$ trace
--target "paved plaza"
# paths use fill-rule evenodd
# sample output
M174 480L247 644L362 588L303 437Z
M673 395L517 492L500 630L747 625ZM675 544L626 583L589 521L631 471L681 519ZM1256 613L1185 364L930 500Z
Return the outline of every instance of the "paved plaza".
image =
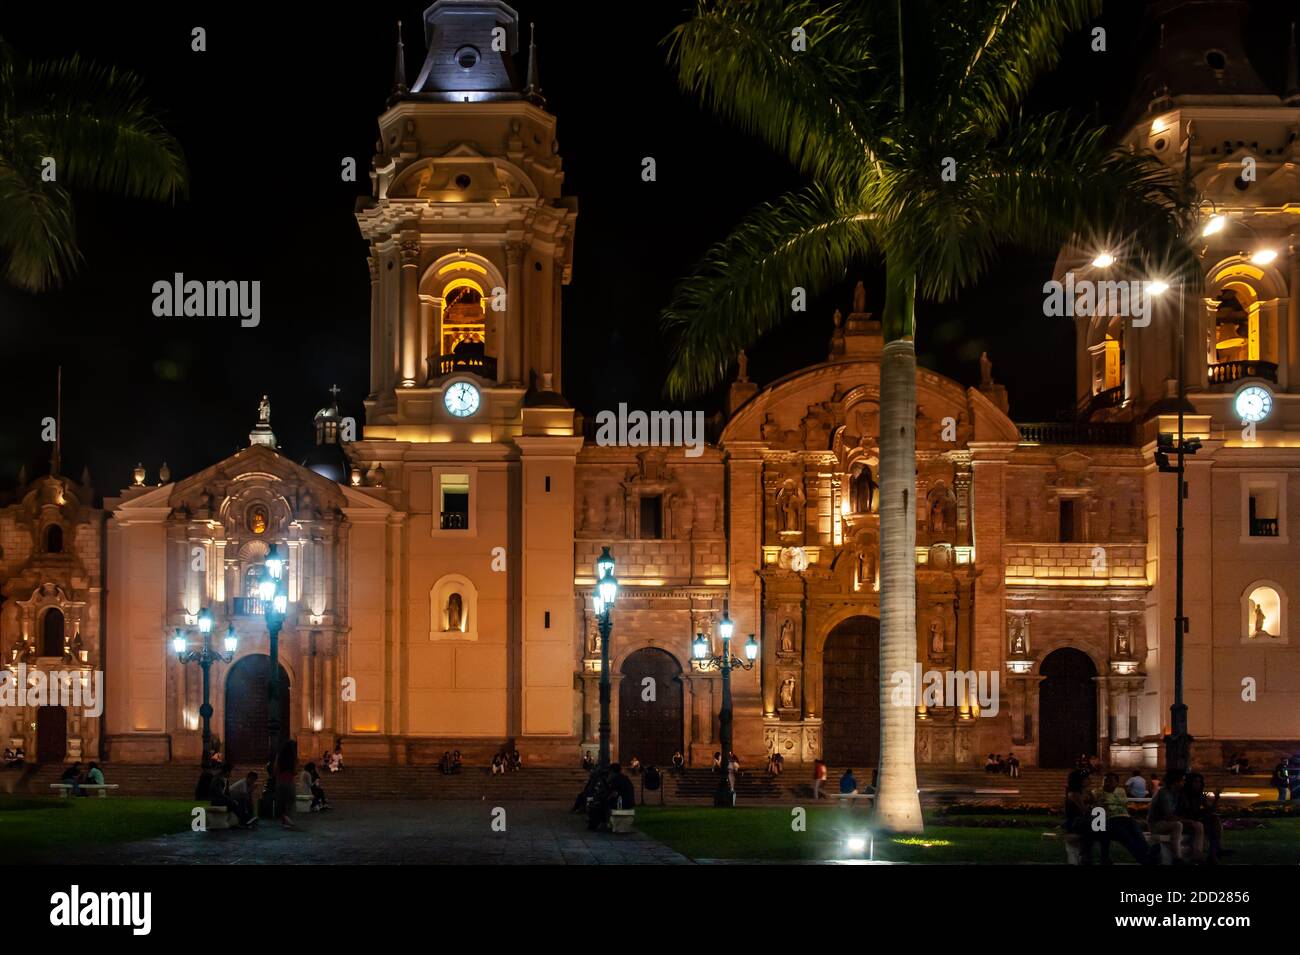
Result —
M56 861L96 864L602 864L691 864L689 859L642 834L617 835L587 832L584 815L572 813L561 803L519 803L402 801L392 802L340 803L335 810L321 814L300 813L296 818L300 831L290 831L264 820L252 831L236 830L179 833L131 843L93 847ZM493 831L494 810L504 809L504 831Z

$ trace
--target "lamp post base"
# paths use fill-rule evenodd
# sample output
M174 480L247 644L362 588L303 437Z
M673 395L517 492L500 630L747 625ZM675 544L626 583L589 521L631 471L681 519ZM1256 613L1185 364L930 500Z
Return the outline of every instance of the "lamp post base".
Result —
M1164 738L1166 770L1175 770L1186 772L1191 769L1191 744L1194 738L1184 732L1182 733L1172 733Z
M735 792L726 783L724 778L723 783L718 786L714 794L714 806L717 808L734 808L735 804Z

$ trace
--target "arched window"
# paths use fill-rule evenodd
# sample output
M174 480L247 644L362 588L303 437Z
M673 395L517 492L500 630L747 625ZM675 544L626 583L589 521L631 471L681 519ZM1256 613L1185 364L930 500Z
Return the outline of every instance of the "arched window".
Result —
M64 615L59 609L52 607L45 611L42 620L42 626L41 657L62 657L64 653L65 631Z
M1278 642L1286 640L1286 595L1278 585L1270 581L1257 581L1247 587L1242 599L1243 621L1243 642Z
M63 550L63 532L62 527L56 524L52 524L46 529L45 546L46 553L61 553Z

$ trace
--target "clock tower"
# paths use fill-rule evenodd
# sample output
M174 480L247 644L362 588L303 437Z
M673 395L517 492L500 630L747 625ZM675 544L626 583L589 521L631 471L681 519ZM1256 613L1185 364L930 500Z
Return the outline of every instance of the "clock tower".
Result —
M426 57L410 85L399 28L392 94L380 119L370 195L358 201L356 218L368 243L371 284L370 390L362 439L351 446L356 476L394 509L388 544L401 580L393 582L392 624L377 645L361 653L372 673L375 733L407 740L481 738L496 745L513 738L526 753L573 745L573 467L583 439L575 434L574 411L561 396L561 286L570 281L577 201L562 195L563 172L553 115L545 109L531 35L522 80L515 60L520 48L518 14L502 0L437 0L422 14Z

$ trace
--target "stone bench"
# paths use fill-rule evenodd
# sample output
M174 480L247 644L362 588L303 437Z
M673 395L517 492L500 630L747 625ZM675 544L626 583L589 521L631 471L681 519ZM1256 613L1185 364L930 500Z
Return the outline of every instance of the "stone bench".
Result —
M1067 865L1080 865L1082 861L1080 837L1072 833L1044 832L1043 839L1060 839L1065 847ZM1172 865L1174 858L1169 835L1154 835L1145 831L1143 835L1148 846L1160 845L1161 865ZM1184 858L1188 858L1192 850L1192 839L1188 834L1182 838Z
M109 790L116 790L120 787L116 784L81 784L78 788L82 791L91 792L95 792L98 798L106 798ZM70 784L64 783L52 783L49 788L58 790L61 798L67 798L74 787Z
M205 810L205 825L207 831L224 830L238 828L238 816L226 806L207 806Z
M610 811L610 829L613 834L628 834L633 832L635 809L615 809Z
M839 802L841 806L851 807L859 800L865 801L869 806L877 798L875 793L852 792L854 793L840 793L836 794Z

